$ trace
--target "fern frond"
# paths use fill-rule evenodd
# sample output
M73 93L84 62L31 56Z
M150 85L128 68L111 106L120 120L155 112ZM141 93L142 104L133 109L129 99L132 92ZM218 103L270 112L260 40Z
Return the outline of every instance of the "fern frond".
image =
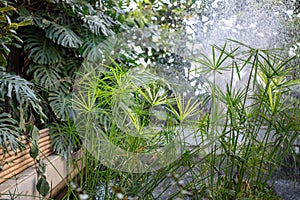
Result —
M78 48L80 47L82 43L81 39L74 31L69 28L65 26L60 25L53 22L51 22L49 26L46 29L46 37L50 39L54 42L65 47L74 48Z

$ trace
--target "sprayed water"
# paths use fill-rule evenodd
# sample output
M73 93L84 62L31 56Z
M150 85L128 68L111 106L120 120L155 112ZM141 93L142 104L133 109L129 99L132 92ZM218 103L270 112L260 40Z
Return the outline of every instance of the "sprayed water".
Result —
M291 36L291 32L296 30L290 24L294 16L292 1L288 3L283 3L283 1L275 0L264 0L260 1L252 0L246 0L242 1L236 0L216 0L206 3L205 3L203 11L200 17L195 18L186 23L190 24L188 31L197 42L207 49L209 45L215 44L216 45L224 43L226 39L234 39L246 44L254 48L284 48L291 44L291 42L299 38L299 34Z
M291 5L285 4L281 1L277 0L264 0L260 1L252 0L246 0L242 1L238 0L217 0L213 1L196 1L202 6L201 15L196 15L191 19L185 21L188 35L187 41L189 41L193 44L184 45L178 44L179 48L183 46L188 47L196 48L210 56L211 50L211 45L223 45L226 41L226 39L231 39L239 41L248 45L254 48L289 48L299 37L299 33L297 33L291 25L291 20L296 16L293 16L293 9ZM221 87L225 83L229 81L225 73L216 79L220 80L217 84ZM184 66L183 71L187 77L187 72L192 68L198 68L191 63L191 66ZM178 53L181 55L186 56L195 55L198 51L187 51L189 55ZM192 86L197 84L198 90L202 91L203 84L201 84L190 82ZM195 78L200 78L195 74L189 77L189 81ZM244 85L243 81L236 81L236 85ZM170 77L175 77L173 71ZM297 34L289 34L294 31ZM245 71L245 76L247 75L247 71ZM98 199L103 199L99 197Z
M213 1L198 1L202 10L199 15L185 21L188 35L187 40L191 43L186 45L190 51L184 51L184 57L197 57L200 52L205 53L208 57L212 58L211 45L223 46L227 42L233 47L237 45L229 42L228 39L239 41L252 48L263 49L283 49L282 53L291 56L295 54L297 41L300 37L299 28L295 27L294 21L300 19L300 14L296 15L295 1L271 0L263 0L259 1L253 0L246 0L242 1L236 0L217 0ZM223 72L215 77L217 81L216 84L221 91L225 92L226 88L226 83L230 82L231 72ZM247 84L247 79L250 68L241 71L241 79L234 75L233 88L244 88ZM197 73L186 74L185 76L193 77L190 79L201 78L201 74ZM192 62L190 71L196 71L195 69L199 68L199 64ZM213 79L212 74L207 74L206 77L210 82ZM198 84L198 90L203 91L203 84ZM185 45L179 44L179 48ZM240 50L244 49L239 46Z

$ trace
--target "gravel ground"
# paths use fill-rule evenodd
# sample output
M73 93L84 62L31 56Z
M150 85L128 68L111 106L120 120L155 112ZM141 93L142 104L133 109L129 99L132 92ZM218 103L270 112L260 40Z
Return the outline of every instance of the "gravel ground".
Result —
M281 167L278 171L276 171L272 177L273 182L273 186L272 188L273 190L280 199L285 200L300 200L300 162L296 162L298 163L295 165L290 164L293 163L292 159L288 159L284 161L285 165ZM159 198L160 200L167 199L168 195L179 189L176 185L177 184L173 184L168 190L164 191L163 195ZM160 187L157 187L154 191L155 194L158 194L163 191L164 187L164 186L168 185L172 182L175 182L171 179L173 178L168 178L162 183L161 183ZM189 174L184 174L186 175L182 177L183 182L187 183L191 181L190 178ZM192 198L188 198L186 199L190 199ZM300 156L299 159L300 161Z
M300 183L296 183L292 180L288 180L280 179L275 181L273 188L277 195L283 200L300 200Z
M300 165L299 161L295 164L293 165L294 162L292 158L289 158L284 161L285 165L282 166L280 170L276 172L274 178L273 177L274 183L273 188L276 194L283 200L300 200ZM298 157L298 160L300 160L300 157Z
M297 163L297 165L291 165L292 161L290 160L285 160L286 165L282 167L272 175L273 185L272 190L278 195L280 199L285 200L300 200L300 163ZM177 191L180 191L180 189L174 180L174 177L169 176L157 187L153 190L153 196L158 200L163 200L168 199L169 195ZM99 184L97 194L95 194L95 200L104 200L104 187ZM192 181L190 172L186 172L180 179L184 185ZM178 174L182 174L186 169L185 167L181 167L178 169ZM188 200L192 198L185 195L184 200ZM166 190L164 189L169 188Z

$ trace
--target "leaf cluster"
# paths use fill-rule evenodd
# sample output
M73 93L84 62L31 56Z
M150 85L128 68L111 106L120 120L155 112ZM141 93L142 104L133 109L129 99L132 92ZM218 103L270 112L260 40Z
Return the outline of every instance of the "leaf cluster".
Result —
M45 3L37 9L34 9L37 4L22 4L19 9L20 19L31 19L33 23L30 27L26 27L22 36L25 42L24 49L28 51L27 58L31 64L28 67L28 74L32 76L35 84L40 90L50 109L47 113L54 119L65 121L69 117L73 115L71 110L66 106L68 103L67 96L70 91L75 77L75 73L81 65L82 59L86 57L90 52L97 51L97 45L101 42L103 38L114 33L116 26L120 24L118 21L102 11L98 4L94 2L72 0L74 1L51 1L51 3Z
M7 61L6 56L8 56L10 52L10 45L20 48L22 44L22 41L16 32L19 27L26 26L30 24L31 22L30 20L26 20L19 22L13 22L11 18L12 13L16 11L16 8L10 5L9 4L8 6L6 1L2 2L0 2L0 5L5 4L3 5L5 6L0 8L0 66L5 66L7 65Z

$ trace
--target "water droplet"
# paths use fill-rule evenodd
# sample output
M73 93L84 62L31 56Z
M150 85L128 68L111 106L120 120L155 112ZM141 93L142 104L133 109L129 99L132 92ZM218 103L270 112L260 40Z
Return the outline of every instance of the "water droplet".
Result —
M202 16L202 22L206 22L210 19L208 17L204 16Z
M82 200L87 200L89 197L89 195L87 194L79 194L79 199Z
M118 199L123 199L124 197L125 196L121 193L117 193L117 195L116 195Z
M159 37L155 35L153 35L152 38L152 42L158 42L159 41Z

